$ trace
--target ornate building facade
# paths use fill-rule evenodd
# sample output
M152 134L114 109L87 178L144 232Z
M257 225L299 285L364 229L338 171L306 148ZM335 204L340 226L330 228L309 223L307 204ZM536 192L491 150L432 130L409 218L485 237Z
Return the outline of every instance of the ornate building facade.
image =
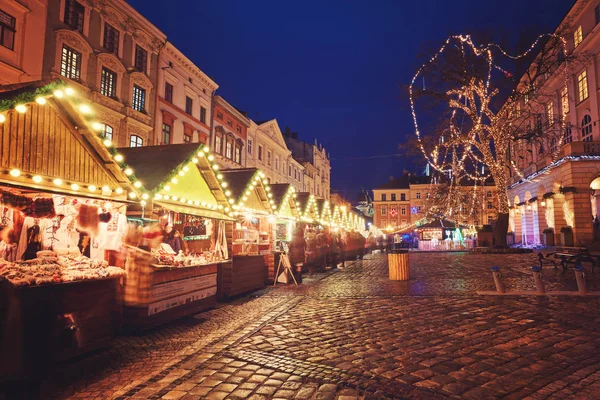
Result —
M292 153L287 147L281 131L276 119L260 122L250 121L250 126L248 130L247 143L247 167L258 167L264 172L270 183L288 183L295 187L298 192L304 191L304 167L292 157Z
M220 96L214 96L213 107L213 136L211 139L211 146L220 165L224 168L229 169L246 167L246 153L247 131L250 125L250 121L244 113L238 110L227 102Z
M159 53L167 37L123 0L107 0L102 2L67 0L49 1L44 49L43 70L44 77L65 79L93 103L97 121L101 124L104 135L118 146L124 147L145 145L151 142L154 125L157 74Z
M154 144L197 143L209 144L212 118L212 97L219 86L203 72L171 43L167 42L160 52L159 59L157 98L157 106L158 112L156 116Z
M34 81L43 79L43 61L44 41L46 30L46 21L48 0L5 0L0 3L0 85Z
M316 142L312 144L299 140L296 132L291 132L287 127L284 134L285 141L293 156L300 164L304 166L305 175L308 175L308 180L304 177L305 183L311 183L305 186L304 191L313 193L316 197L330 199L331 169L330 158L324 147Z
M598 60L600 52L600 1L578 0L558 27L557 32L567 32L567 52L577 60L571 63L566 80L563 72L558 71L548 77L540 90L551 94L539 112L544 122L541 127L550 138L550 132L565 124L561 146L555 154L550 154L554 143L541 146L516 147L512 149L512 156L523 175L514 174L509 183L510 218L508 230L514 233L515 242L525 245L542 244L547 237L545 233L553 237L555 244L575 245L591 243L594 239L593 219L598 215L600 194L600 97L598 92L600 67ZM572 240L567 239L566 232L572 232Z

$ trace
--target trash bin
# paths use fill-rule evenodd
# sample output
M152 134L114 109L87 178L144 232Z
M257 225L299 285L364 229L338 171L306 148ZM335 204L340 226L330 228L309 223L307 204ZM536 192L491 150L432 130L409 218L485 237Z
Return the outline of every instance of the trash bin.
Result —
M410 278L409 252L408 249L397 249L388 254L389 278L391 280L399 280L403 281L411 279Z

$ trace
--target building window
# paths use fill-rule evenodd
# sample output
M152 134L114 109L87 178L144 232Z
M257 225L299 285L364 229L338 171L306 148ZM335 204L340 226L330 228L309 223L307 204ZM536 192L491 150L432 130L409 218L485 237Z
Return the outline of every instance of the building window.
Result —
M268 150L267 153L267 165L270 166L271 164L271 156L272 154L270 150Z
M12 50L14 49L14 39L16 27L16 19L8 14L0 10L0 45L9 49Z
M215 137L215 152L218 154L222 154L222 141L223 137L222 134L218 133Z
M200 120L202 123L206 123L206 108L205 108L201 106L200 111Z
M146 50L137 44L135 47L135 52L134 67L139 71L145 73L147 73L147 62L148 54Z
M231 127L233 126L232 120L231 119L227 119L227 125Z
M146 90L136 85L133 85L132 106L133 109L140 112L145 112L145 98Z
M578 91L579 99L578 97L579 102L580 102L588 98L589 93L588 92L588 87L587 74L586 69L579 74L577 78L578 86Z
M277 170L278 172L279 168L279 157L277 156L275 156L275 170Z
M192 115L193 101L193 99L187 96L186 97L186 103L185 110L187 114Z
M237 133L241 133L241 128L238 124L236 127L236 131Z
M252 154L252 140L250 139L248 139L247 144L248 150L248 154Z
M393 193L391 195L391 201L396 201L396 195L397 194Z
M491 202L487 202L487 209L492 209L493 207L492 203Z
M261 145L259 145L258 148L258 158L261 162L263 159L263 149Z
M581 25L579 25L574 32L574 47L576 48L582 42L583 38L582 33L582 29Z
M582 141L592 141L592 122L591 118L589 114L585 114L582 120L581 125Z
M291 177L292 175L292 167L290 164L288 167L288 176Z
M382 207L381 210L381 214L382 216L387 215L387 209L386 207Z
M568 89L566 85L561 91L561 99L562 115L563 119L569 111Z
M64 44L62 49L61 68L61 75L70 79L76 80L80 80L81 68L81 62L82 58L82 54L65 45Z
M298 169L294 168L294 179L297 179L297 170ZM319 191L319 186L317 186L317 191Z
M400 201L406 201L406 195L403 193L401 193L400 197Z
M222 120L223 118L223 114L221 112L217 112L217 118Z
M405 216L407 211L406 207L401 207L401 215Z
M241 164L241 160L242 146L240 143L236 143L235 148L234 160L237 164Z
M104 42L103 47L110 52L118 55L119 47L119 42L120 32L109 24L105 22L104 35Z
M104 124L103 123L102 136L104 138L112 141L113 139L113 129L110 125Z
M171 142L171 133L172 129L171 125L163 123L162 128L162 144L170 144Z
M492 198L493 196L492 191L487 191L486 195L487 197L488 198Z
M381 194L381 201L386 201L387 199L387 198L386 194Z
M228 138L226 141L226 152L225 156L229 159L232 159L233 157L233 140L232 138Z
M76 30L81 33L83 33L84 16L85 12L85 7L77 1L73 0L66 0L65 4L65 8L64 21L70 28Z
M420 199L421 198L421 194L422 193L418 192L416 194L416 199Z
M426 194L426 199L429 199L430 198L430 194L428 191Z
M549 126L553 124L554 120L554 115L553 102L551 101L549 101L546 106L547 122Z
M143 145L143 139L139 136L135 135L131 135L130 138L130 147L142 147Z
M116 96L116 90L117 74L109 69L103 67L101 72L101 76L100 93L105 96L113 98L117 97Z
M191 143L192 141L192 135L185 133L184 134L183 139L184 143Z
M166 82L165 85L165 100L171 103L173 102L173 85L169 84L171 83Z

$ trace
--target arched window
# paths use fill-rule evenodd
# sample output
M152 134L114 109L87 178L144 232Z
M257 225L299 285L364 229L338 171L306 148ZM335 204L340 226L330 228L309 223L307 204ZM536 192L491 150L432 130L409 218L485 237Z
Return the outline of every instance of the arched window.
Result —
M110 125L104 124L103 126L102 133L103 137L107 139L112 141L113 139L113 129Z
M142 147L143 145L143 139L139 136L135 135L131 135L130 138L130 147Z
M233 160L233 145L234 141L233 137L229 136L226 139L226 150L225 155L227 159Z
M582 120L581 125L581 131L582 141L592 141L592 123L591 118L589 114L585 114Z

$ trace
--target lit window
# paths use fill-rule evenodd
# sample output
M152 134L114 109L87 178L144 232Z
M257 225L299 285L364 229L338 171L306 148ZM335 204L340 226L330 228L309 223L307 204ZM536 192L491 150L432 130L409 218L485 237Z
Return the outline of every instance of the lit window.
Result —
M552 125L554 121L554 113L553 102L551 101L549 101L546 106L546 110L547 118L548 125Z
M404 215L402 216L406 215L407 210L406 207L401 207L401 215Z
M578 97L579 102L580 102L588 98L589 95L588 90L587 72L584 70L579 74L577 78L578 86L578 91L579 99Z
M420 199L421 198L421 194L422 193L418 192L416 194L416 199Z
M183 133L185 134L184 135L183 139L184 143L191 143L192 141L192 136L188 134Z
M61 75L66 77L70 79L79 80L81 72L81 62L82 58L82 54L65 45L64 44L62 49L61 66Z
M12 50L14 49L14 41L16 26L16 19L10 15L0 10L0 45L9 49Z
M382 207L381 210L381 214L382 216L387 214L387 209L386 207Z
M222 133L221 135L220 133L215 136L215 152L219 154L222 154Z
M145 112L145 98L146 90L136 85L133 85L132 106L133 109L140 112Z
M228 138L226 141L226 152L225 156L229 159L232 159L233 157L233 140L232 138Z
M585 114L583 118L581 124L582 141L592 141L592 122L591 118L589 114Z
M561 91L561 101L562 113L563 119L569 111L568 89L566 85Z
M493 207L492 203L491 202L487 202L487 209L492 209Z
M101 73L101 78L100 93L105 96L113 98L116 97L116 90L117 74L109 69L103 67Z
M487 194L486 194L488 198L491 198L493 196L492 191L487 191Z
M83 34L83 28L85 8L82 4L74 0L66 0L65 5L64 23L66 24L71 28Z
M583 38L582 33L582 28L580 24L574 32L574 47L576 47L582 42Z
M162 143L165 144L170 144L171 142L171 125L163 123L162 128Z
M131 135L130 138L130 147L142 147L143 143L143 139L139 136L135 135Z
M145 73L147 72L147 66L148 52L143 48L136 44L135 49L135 54L134 67L139 71Z
M236 143L235 148L234 161L239 164L241 164L242 145L241 143Z
M104 35L104 42L103 47L110 52L118 55L119 47L119 42L120 32L115 28L109 24L105 22Z
M113 139L113 129L110 125L104 124L103 127L102 132L102 136L107 139L112 141Z

